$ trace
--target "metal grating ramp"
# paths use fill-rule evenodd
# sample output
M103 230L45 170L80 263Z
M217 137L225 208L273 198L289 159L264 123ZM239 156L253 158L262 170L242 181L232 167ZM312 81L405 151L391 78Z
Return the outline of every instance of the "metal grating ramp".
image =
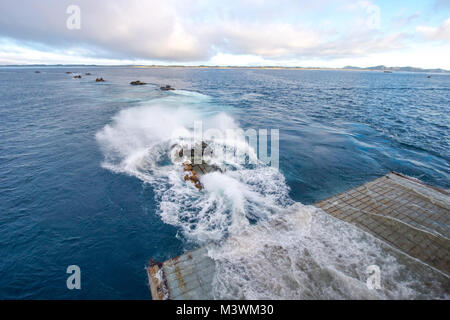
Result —
M334 217L355 225L379 238L405 253L424 262L450 276L450 227L450 195L447 191L429 186L417 180L395 173L391 173L387 175L317 203L315 205ZM213 260L207 256L206 248L200 248L164 262L158 263L151 262L147 270L152 298L156 300L167 299L212 299L212 285L215 265Z

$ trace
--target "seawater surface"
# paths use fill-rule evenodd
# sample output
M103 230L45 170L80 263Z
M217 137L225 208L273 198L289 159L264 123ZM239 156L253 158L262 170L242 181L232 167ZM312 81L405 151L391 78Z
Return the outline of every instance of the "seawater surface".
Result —
M0 68L0 265L0 298L32 299L53 298L121 299L150 298L144 267L149 259L164 260L201 245L210 245L210 255L218 262L213 295L218 298L447 298L438 274L398 254L374 238L309 206L315 202L393 171L415 177L440 188L450 188L449 118L450 78L446 75L434 75L431 79L420 73L385 73L365 72L236 69L59 67L33 68ZM178 141L171 134L181 128L189 133L197 120L202 120L205 128L232 129L280 129L280 170L262 164L248 165L234 162L218 163L227 171L208 174L201 179L206 189L201 193L183 179L182 166L171 161L171 146ZM365 281L367 264L380 264L384 270L386 288L380 292L366 290ZM82 290L66 289L66 267L74 264L81 267ZM179 90L164 92L158 88L168 83ZM241 146L235 141L218 141L217 145ZM147 86L129 86L132 80L146 81ZM73 79L66 71L83 74L83 79ZM107 82L95 83L96 76L102 76ZM428 291L422 287L425 282L435 288ZM263 269L272 277L259 277Z

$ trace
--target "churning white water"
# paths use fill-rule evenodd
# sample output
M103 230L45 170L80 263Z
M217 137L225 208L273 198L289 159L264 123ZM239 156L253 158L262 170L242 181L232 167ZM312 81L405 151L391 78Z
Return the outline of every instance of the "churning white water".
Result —
M211 245L208 252L216 261L216 270L214 282L214 297L221 299L411 299L422 299L433 298L448 299L447 288L449 282L446 276L395 250L369 234L347 223L336 219L317 208L296 203L254 227L248 228L230 237L222 246ZM366 282L369 276L368 270L372 266L380 267L380 289L370 290Z
M208 96L184 91L176 91L165 98L152 100L138 107L122 110L96 136L105 157L103 167L116 172L134 176L153 187L159 206L158 213L163 221L179 228L184 238L199 245L208 245L210 256L217 261L213 293L216 298L271 299L294 299L447 298L445 285L448 281L448 277L394 250L375 238L351 225L336 219L316 208L293 202L288 196L289 189L282 174L276 169L259 163L248 165L231 160L215 159L213 155L209 161L221 167L223 172L213 172L200 177L204 188L201 192L183 179L184 173L181 164L172 162L173 144L182 145L192 134L195 121L202 121L203 129L213 128L223 130L239 128L233 118L217 109ZM214 148L227 147L238 152L248 153L246 140L236 139L213 139L206 142ZM367 268L372 265L380 266L381 274L381 290L369 290L366 283ZM250 150L249 157L255 157L255 150Z
M240 229L248 224L276 213L283 205L292 203L288 196L288 188L281 173L276 169L258 164L248 166L239 163L232 158L219 162L213 158L209 162L218 164L223 169L223 173L215 172L202 176L201 181L205 189L200 193L193 185L183 180L183 169L180 163L174 163L171 159L173 144L183 145L183 141L192 135L194 121L202 121L203 129L214 128L222 131L238 128L234 120L224 113L214 111L208 104L208 97L199 94L191 95L184 94L151 101L144 105L119 112L113 119L112 123L104 127L97 135L97 139L105 155L104 167L114 171L135 176L145 182L151 184L156 193L159 204L159 213L163 221L181 228L187 240L203 243L213 240L222 240L234 230ZM246 149L247 144L235 136L235 140L225 139L206 141L214 149L225 145L234 150ZM252 151L250 157L256 157Z

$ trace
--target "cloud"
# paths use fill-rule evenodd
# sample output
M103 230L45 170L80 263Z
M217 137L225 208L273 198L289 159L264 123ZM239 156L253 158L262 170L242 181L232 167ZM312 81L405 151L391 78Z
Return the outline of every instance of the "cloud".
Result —
M348 10L352 11L361 12L361 9L363 14L359 13L359 25L367 27L371 29L380 29L381 25L381 14L379 6L375 5L372 1L366 0L358 0L360 1L353 2L346 6Z
M112 51L117 58L129 56L160 59L171 59L176 60L182 57L186 59L203 58L208 55L207 48L203 47L189 22L181 19L181 11L190 12L183 4L176 6L171 2L129 0L125 1L58 1L54 0L40 1L23 0L20 7L13 1L6 0L0 3L0 33L4 36L11 38L43 43L56 47L65 48L85 46ZM66 8L71 4L77 4L81 9L81 30L69 30L66 26L67 15Z
M450 1L446 0L435 0L434 6L436 7L434 8L441 9L446 9L450 8Z
M403 34L386 34L380 31L379 8L370 1L363 0L354 5L352 0L318 0L310 2L283 0L271 3L255 0L217 2L189 0L184 1L130 0L49 0L45 1L21 0L20 6L13 0L1 0L0 5L0 36L24 43L30 46L43 45L60 52L76 52L85 51L85 56L90 58L123 59L181 62L206 61L220 54L226 54L258 56L267 59L286 59L312 57L322 57L327 58L359 56L402 47ZM74 4L81 8L81 30L71 30L66 27L67 7ZM345 18L325 25L317 23L318 18L322 19L324 10L330 13L346 6L351 9Z
M416 29L417 31L424 39L432 41L441 41L450 42L450 17L442 22L440 26L436 27L424 26L418 26Z
M251 24L239 22L231 22L218 27L213 31L214 36L219 36L223 41L214 44L220 51L241 54L253 54L268 58L288 56L294 54L300 54L318 46L321 40L321 34L300 25L292 25L280 23L269 23L264 25L258 24Z
M395 17L392 22L394 28L399 29L397 28L407 27L415 21L419 19L421 17L421 13L419 12L414 13L409 15L406 15L403 13L400 14Z

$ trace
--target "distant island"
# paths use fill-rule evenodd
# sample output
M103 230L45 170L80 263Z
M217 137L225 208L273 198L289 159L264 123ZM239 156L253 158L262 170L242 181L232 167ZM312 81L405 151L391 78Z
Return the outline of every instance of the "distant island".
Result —
M276 66L235 66L205 65L127 65L102 65L72 64L68 64L64 65L60 64L55 65L37 64L32 64L28 65L0 65L0 67L123 67L146 68L193 68L228 69L275 69L298 70L333 70L356 71L370 71L391 73L394 72L410 72L433 73L437 73L450 74L450 70L440 69L442 68L432 69L426 69L408 66L406 67L389 67L382 65L370 67L364 67L346 66L342 68L312 67L298 67Z
M349 66L344 67L343 69L352 70L374 71L378 71L403 72L416 72L437 73L450 73L450 71L442 69L425 69L413 67L387 67L383 65L382 65L377 66L364 68Z
M333 70L356 71L370 71L385 72L389 73L394 72L411 72L434 73L450 73L450 71L448 70L437 68L439 69L425 69L413 67L387 67L383 65L376 66L372 67L362 67L346 66L342 68L311 67L294 67L272 66L214 66L204 65L194 66L172 65L144 65L140 66L132 66L139 68L201 68L234 69L276 69L299 70Z

